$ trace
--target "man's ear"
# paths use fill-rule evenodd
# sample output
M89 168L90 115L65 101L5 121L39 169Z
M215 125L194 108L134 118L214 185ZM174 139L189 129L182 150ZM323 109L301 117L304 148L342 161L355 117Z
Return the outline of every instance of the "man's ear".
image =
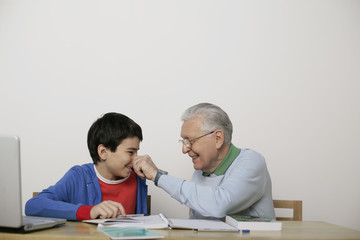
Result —
M107 158L107 151L106 147L102 144L100 144L97 149L100 160L101 161L105 161Z
M212 134L215 134L216 144L216 148L219 149L224 145L224 132L221 130L217 130Z

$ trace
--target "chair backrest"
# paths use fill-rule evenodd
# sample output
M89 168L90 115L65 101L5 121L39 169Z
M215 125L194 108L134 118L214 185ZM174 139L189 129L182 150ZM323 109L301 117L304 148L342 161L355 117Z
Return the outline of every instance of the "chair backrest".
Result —
M34 197L40 193L41 192L33 192L33 197Z
M151 215L151 195L147 195L147 214L150 215ZM33 197L34 197L41 192L33 192Z
M151 215L151 195L147 195L147 215Z
M293 217L284 217L276 216L276 220L283 221L302 221L302 201L300 200L273 200L274 206L275 209L279 208L284 209L292 209L293 211Z

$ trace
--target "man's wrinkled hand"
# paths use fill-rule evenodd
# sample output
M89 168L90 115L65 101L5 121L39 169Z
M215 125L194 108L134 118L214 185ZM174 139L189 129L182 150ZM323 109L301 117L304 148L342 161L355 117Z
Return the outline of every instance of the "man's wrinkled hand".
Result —
M138 176L142 178L146 178L153 181L155 180L156 172L157 174L158 169L154 163L149 155L144 155L142 156L136 156L133 161L133 168L135 172Z

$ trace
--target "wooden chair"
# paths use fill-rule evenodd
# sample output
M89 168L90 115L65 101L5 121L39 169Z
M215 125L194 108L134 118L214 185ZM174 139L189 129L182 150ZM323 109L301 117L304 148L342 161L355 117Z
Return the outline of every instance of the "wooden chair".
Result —
M151 215L151 195L147 195L147 215Z
M147 195L147 214L150 215L151 215L151 195ZM33 192L33 197L34 197L41 192Z
M33 197L34 197L40 193L41 192L33 192Z
M300 200L273 200L275 210L276 209L292 209L293 211L293 216L291 217L281 217L276 216L276 220L281 221L302 221L302 201Z

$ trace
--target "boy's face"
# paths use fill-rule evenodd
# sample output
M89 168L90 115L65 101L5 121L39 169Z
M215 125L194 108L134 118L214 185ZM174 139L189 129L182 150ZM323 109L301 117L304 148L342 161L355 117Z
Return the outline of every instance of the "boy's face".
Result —
M127 138L122 141L117 147L116 151L112 153L110 149L105 149L106 153L100 157L105 161L102 161L101 166L102 172L101 170L101 175L107 179L112 180L116 180L127 177L131 171L133 159L137 156L137 153L139 149L140 142L137 137L130 137L132 138Z

